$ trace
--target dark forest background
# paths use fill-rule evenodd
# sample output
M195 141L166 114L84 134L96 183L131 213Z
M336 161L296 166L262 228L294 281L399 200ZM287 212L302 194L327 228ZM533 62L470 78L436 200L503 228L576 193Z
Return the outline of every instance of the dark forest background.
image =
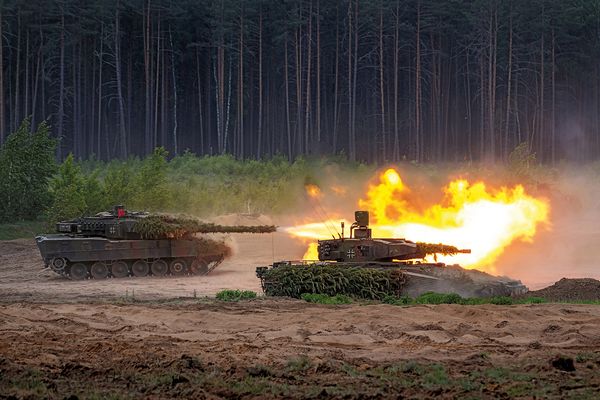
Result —
M279 154L291 160L300 155L344 154L351 160L379 163L401 160L432 161L504 161L515 147L524 142L545 164L566 160L584 161L598 158L600 151L600 0L465 1L459 0L219 0L95 0L83 1L6 0L0 10L0 66L0 142L29 115L32 129L45 119L52 126L52 136L60 138L57 157L63 160L70 151L78 158L108 159L150 154L156 146L164 146L172 156L188 150L198 154L231 154L237 158L263 158Z

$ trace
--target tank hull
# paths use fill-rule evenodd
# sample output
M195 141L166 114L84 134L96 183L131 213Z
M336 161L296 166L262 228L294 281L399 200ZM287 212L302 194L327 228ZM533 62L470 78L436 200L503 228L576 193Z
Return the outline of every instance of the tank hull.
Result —
M147 263L147 275L153 274L152 263L163 261L169 269L159 275L180 274L206 274L220 263L226 255L224 251L206 251L205 246L201 246L200 241L193 239L128 240L113 240L102 237L83 237L64 234L51 234L36 236L36 242L46 266L55 272L74 279L105 277L103 273L94 277L92 266L97 263L104 264L109 272L107 276L119 277L135 275L132 270L133 263ZM81 264L85 266L87 273L73 274L71 268L75 264L83 271ZM121 271L117 274L112 272L112 266L120 263ZM179 263L176 271L170 266L176 259ZM127 271L123 265L127 265Z

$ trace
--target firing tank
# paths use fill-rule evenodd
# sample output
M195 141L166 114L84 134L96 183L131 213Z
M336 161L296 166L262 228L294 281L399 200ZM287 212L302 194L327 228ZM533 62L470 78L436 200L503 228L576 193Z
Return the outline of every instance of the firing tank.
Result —
M394 270L393 279L400 279L402 290L395 294L416 297L426 292L457 293L464 297L514 296L525 293L529 290L519 281L504 277L497 277L478 270L468 270L456 265L447 265L443 263L422 261L428 255L433 255L436 260L438 254L451 255L462 253L470 253L471 249L460 249L453 246L412 241L401 238L373 238L369 223L369 211L355 211L355 221L350 228L350 237L344 237L344 223L339 238L318 241L318 261L280 261L268 267L258 267L256 273L266 294L288 293L281 288L286 274L293 276L299 271L305 272L307 268L316 272L310 276L317 276L326 269L328 276L315 278L321 281L331 279L331 267L346 269L375 269L387 271Z
M318 257L320 261L329 261L358 263L373 262L389 262L422 259L429 254L438 254L451 255L461 253L471 253L470 249L459 249L455 247L441 244L417 243L405 239L395 238L372 238L372 232L369 226L369 211L355 211L355 222L350 226L350 238L343 238L344 230L342 225L342 236L338 239L324 240L318 241Z
M206 275L220 264L232 251L224 241L206 237L197 237L195 233L266 233L275 231L277 227L264 225L250 226L226 226L203 222L193 218L129 211L119 204L111 211L56 223L56 233L36 236L36 241L46 267L61 275L74 280L112 278L176 275Z

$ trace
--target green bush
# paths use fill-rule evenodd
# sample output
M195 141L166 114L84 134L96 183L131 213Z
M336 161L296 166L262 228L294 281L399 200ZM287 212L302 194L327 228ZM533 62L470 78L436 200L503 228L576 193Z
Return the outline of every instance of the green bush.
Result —
M105 176L102 183L104 191L105 200L109 206L121 204L132 207L134 202L133 199L137 192L135 175L132 163L112 162L104 169L96 169L92 173L99 177L102 171L104 170Z
M310 303L327 304L352 304L352 299L348 296L342 294L338 294L334 296L330 296L323 294L307 293L303 293L300 298Z
M32 220L41 215L51 202L51 195L49 189L49 180L56 171L57 167L54 156L57 143L56 139L51 138L49 134L49 128L45 123L41 123L35 132L31 133L30 123L29 119L25 119L17 130L9 136L0 150L0 222Z
M173 197L168 188L167 167L167 162L166 158L168 154L164 148L160 147L154 150L153 154L149 156L143 161L139 172L136 176L134 183L135 192L133 198L134 202L133 207L140 208L146 210L158 211L170 208L172 197Z
M445 294L444 293L426 292L417 297L414 301L418 304L461 304L463 300L461 296L455 293Z
M523 303L528 304L539 304L548 302L546 300L546 299L539 297L528 297L524 299L523 298Z
M216 298L222 301L235 302L243 300L255 299L257 296L255 292L246 290L242 291L238 290L222 290L216 294Z
M510 305L514 304L514 299L510 297L504 296L501 296L497 297L493 297L489 299L490 304L499 305Z
M81 171L81 168L75 163L73 155L69 154L59 168L58 174L51 179L51 192L53 197L53 201L47 213L49 226L53 226L55 222L80 216L87 210L85 190L87 180Z

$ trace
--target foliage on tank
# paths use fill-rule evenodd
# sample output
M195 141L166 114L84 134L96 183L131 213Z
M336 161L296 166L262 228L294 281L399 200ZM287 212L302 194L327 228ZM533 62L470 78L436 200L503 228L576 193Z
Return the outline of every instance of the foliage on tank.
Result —
M454 246L447 245L443 244L436 244L421 242L416 242L417 246L421 252L427 255L437 254L446 255L454 255L460 253L464 253L466 250L461 250Z
M193 239L196 244L197 251L201 254L219 254L222 258L226 258L230 257L232 253L232 249L226 242L222 240L218 240L202 238L195 238Z
M296 298L300 298L302 294L309 293L325 294L330 296L341 294L357 298L375 299L380 300L388 296L399 296L407 280L405 274L397 269L390 269L386 270L366 268L340 267L333 264L312 264L308 265L289 264L285 265L279 265L271 269L256 270L262 282L265 294L271 296L284 296Z
M165 214L154 214L138 219L132 229L139 234L144 239L154 239L165 238L180 239L191 235L195 233L268 233L276 231L276 227L269 225L246 226L240 225L222 225L204 222L193 217Z

